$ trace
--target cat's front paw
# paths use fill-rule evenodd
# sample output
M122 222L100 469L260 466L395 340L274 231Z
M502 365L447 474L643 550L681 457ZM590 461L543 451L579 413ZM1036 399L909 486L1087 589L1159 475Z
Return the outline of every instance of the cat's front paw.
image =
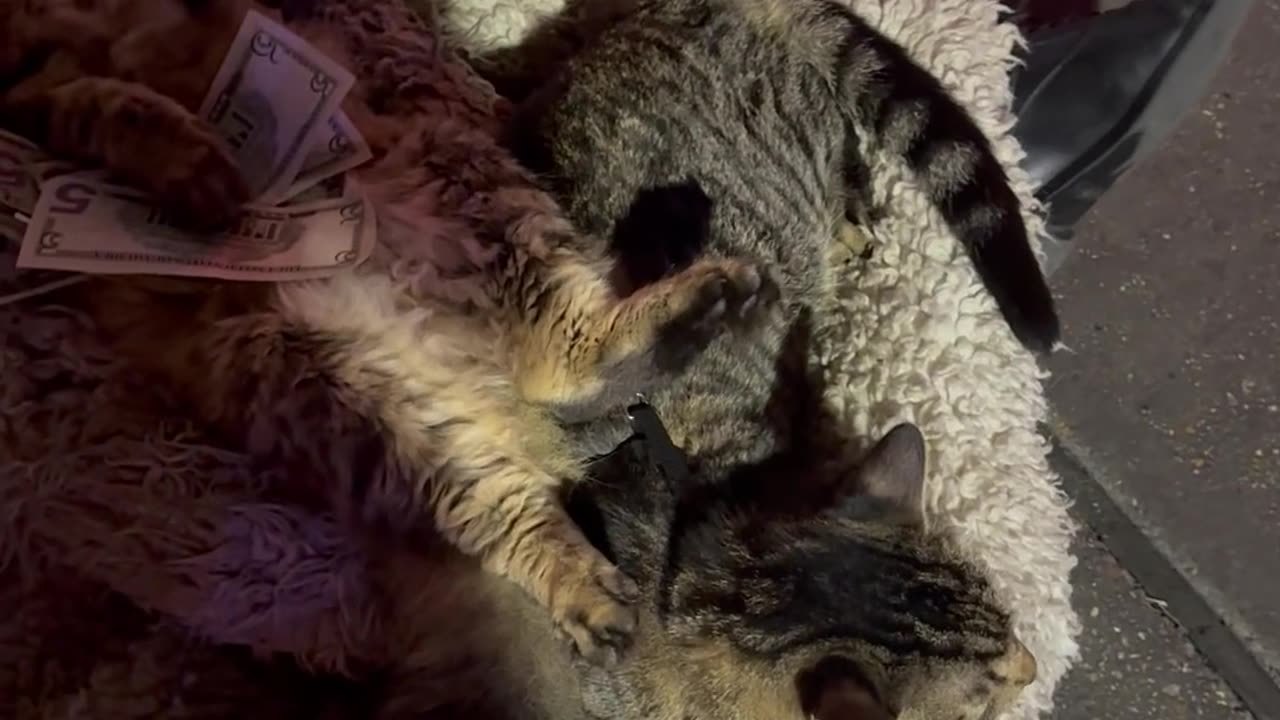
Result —
M194 229L210 231L224 229L241 214L241 206L250 200L250 189L235 161L212 130L195 121L190 121L182 124L177 131L180 136L173 144L175 151L172 157L166 164L166 170L153 190L166 210L175 214L183 225Z
M633 604L638 596L638 588L632 580L606 560L599 558L570 577L561 578L552 597L551 612L559 630L568 637L579 654L590 662L606 667L614 665L625 650L629 647L636 628L637 618Z
M780 287L763 271L754 264L743 261L725 261L728 280L726 284L726 318L730 323L741 324L749 327L759 321L775 307L780 297Z
M712 340L732 325L749 325L757 321L771 308L778 298L777 286L752 263L738 260L702 261L671 278L665 314L655 329L658 361L663 365L680 366L686 363Z

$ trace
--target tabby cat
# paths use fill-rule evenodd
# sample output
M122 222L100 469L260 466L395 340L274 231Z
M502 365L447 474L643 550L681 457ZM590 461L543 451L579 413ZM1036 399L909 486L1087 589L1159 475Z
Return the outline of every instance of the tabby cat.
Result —
M808 304L829 280L822 251L845 219L866 224L869 214L863 147L880 148L903 157L955 233L1018 339L1030 349L1048 352L1059 338L1059 323L1051 295L1028 240L1020 204L985 135L933 76L910 60L906 52L835 0L569 0L563 17L550 19L523 45L475 60L505 94L525 102L512 125L512 141L522 160L550 178L574 220L600 237L612 237L637 193L694 180L717 203L708 245L713 254L753 256L782 272L792 305Z
M1036 660L1017 639L982 573L953 554L939 537L925 531L920 508L925 458L922 437L912 425L902 425L888 433L831 492L796 477L774 475L772 483L683 484L664 474L643 444L631 443L596 468L600 482L582 486L573 511L592 536L639 585L639 627L633 647L611 671L577 661L561 648L529 602L452 552L425 559L403 555L385 559L386 596L395 599L385 616L396 644L390 652L406 659L390 677L379 720L886 720L996 720L1036 676Z
M680 511L660 530L647 523L655 512L638 492L607 517L636 554L615 546L620 566L639 580L646 614L617 682L630 688L598 715L611 718L910 718L920 720L992 720L1032 678L1034 661L1016 641L975 573L956 564L919 527L922 441L911 429L890 434L852 484L871 494L830 512L796 511L810 520L778 526L730 499L764 491L763 508L785 507L788 489L844 487L847 441L823 415L808 361L812 317L828 310L834 271L829 252L844 223L861 212L862 144L900 153L959 237L1019 339L1047 351L1059 334L1053 303L1028 241L1018 201L983 132L940 83L846 7L832 0L584 0L508 56L475 59L520 102L510 127L511 147L553 187L574 222L597 238L612 238L634 281L641 284L714 257L750 257L782 290L782 307L755 334L719 336L683 373L653 390L650 401L691 464L678 495L711 498L711 515Z
M561 425L594 417L675 374L725 327L749 324L768 310L769 290L750 263L709 259L624 298L616 287L603 246L580 237L533 180L483 129L497 127L492 89L480 88L402 7L366 0L317 3L290 26L352 69L360 83L344 107L382 160L361 175L384 220L376 254L359 269L324 280L272 286L163 279L98 279L83 286L84 302L125 356L169 383L203 419L289 473L276 492L306 502L321 499L351 522L412 535L430 527L539 599L585 656L607 661L614 653L613 638L633 628L632 585L586 541L560 505L559 490L582 476L584 461L623 438L599 440ZM99 163L146 188L189 218L221 223L244 197L243 184L216 134L193 114L250 5L236 0L2 0L3 122L62 155Z

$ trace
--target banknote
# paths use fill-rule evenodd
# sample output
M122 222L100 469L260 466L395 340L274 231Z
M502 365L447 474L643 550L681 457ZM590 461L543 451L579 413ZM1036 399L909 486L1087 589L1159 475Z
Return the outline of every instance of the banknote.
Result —
M198 114L215 128L227 143L257 201L268 206L284 199L313 147L328 140L329 121L354 82L353 75L293 33L254 10L249 12L211 85Z
M350 170L370 160L373 156L370 148L346 114L340 110L327 121L327 129L320 141L313 146L304 159L301 169L286 193L286 198L291 199L322 181Z
M18 220L12 215L0 214L0 311L5 306L29 300L77 283L87 276L64 272L41 270L18 270L17 264L22 238L25 233L26 223Z
M0 130L0 307L25 300L76 282L66 273L51 271L18 271L17 260L30 215L34 208L39 194L38 186L29 172L32 165L48 161L48 156L38 147L22 138Z
M17 264L19 268L62 270L99 274L141 274L193 276L232 280L283 281L327 276L361 263L372 250L376 235L376 221L371 204L360 194L283 207L247 206L234 229L220 234L199 235L180 228L141 191L75 174L51 179L44 187L24 236Z
M0 213L8 214L14 211L29 215L35 206L39 192L38 187L29 174L28 167L34 163L47 160L47 156L35 145L20 137L0 130Z

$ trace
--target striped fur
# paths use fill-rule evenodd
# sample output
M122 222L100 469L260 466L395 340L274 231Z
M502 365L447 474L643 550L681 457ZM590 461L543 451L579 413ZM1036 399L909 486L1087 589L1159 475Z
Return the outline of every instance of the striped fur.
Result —
M785 483L742 476L699 484L675 484L662 474L643 444L631 443L593 468L599 482L580 486L570 505L575 517L598 546L638 583L638 629L633 648L608 672L576 660L561 649L528 600L447 555L426 561L401 558L383 571L392 585L388 622L404 645L378 717L382 720L811 720L996 720L1035 676L1035 661L1017 639L983 575L922 528L918 490L923 481L923 445L918 431L904 425L889 434L834 485L819 483L796 462ZM457 622L441 628L439 617L453 617Z
M700 486L673 488L646 466L642 450L612 461L599 472L611 481L594 491L600 541L638 582L657 637L640 636L633 655L613 678L597 678L597 694L621 705L596 714L603 717L702 720L727 718L861 720L881 715L853 712L836 693L855 680L884 715L909 720L993 720L1035 676L1034 660L1017 640L983 576L923 529L919 489L924 480L924 443L916 429L904 425L890 433L833 487L814 482L799 457L788 458L786 484L775 474L763 480L741 473ZM857 673L839 672L806 689L799 686L806 674L833 658L848 663Z
M1009 320L1025 343L1047 349L1058 333L1052 305L1028 244L1016 201L983 135L932 78L842 6L825 0L631 0L577 5L509 55L475 59L520 100L508 141L521 157L544 176L580 228L614 241L637 285L711 257L750 257L781 287L782 310L755 334L719 336L682 374L649 395L676 444L688 451L693 477L676 489L636 464L601 468L599 542L639 584L641 616L634 647L614 673L576 675L592 717L657 720L817 718L824 720L993 720L1035 676L1035 661L1017 639L982 575L924 530L920 514L924 453L918 431L895 430L850 473L851 442L823 415L816 373L808 365L812 316L826 311L834 270L830 256L856 209L858 150L870 142L901 153L978 263ZM528 692L549 695L547 717L574 717L564 693L540 686ZM645 238L684 238L692 247L643 242Z
M676 374L727 327L747 327L768 309L768 286L752 264L726 258L703 261L624 296L602 245L579 236L554 203L485 129L496 127L494 98L468 78L403 7L367 0L287 4L292 28L340 60L361 80L343 107L375 150L376 162L359 177L381 211L378 249L362 267L325 280L264 286L177 280L99 278L84 286L85 302L124 354L184 395L198 417L287 473L276 493L331 508L356 528L415 540L438 533L494 573L515 582L545 607L582 654L600 662L612 659L634 625L633 584L587 542L561 506L560 492L583 477L583 462L625 437L563 427L623 410L621 403ZM211 0L202 14L227 20L209 33L229 39L247 7L232 0ZM142 62L132 82L141 88L165 68ZM187 78L192 87L208 86L207 76Z
M718 203L711 246L721 252L746 249L782 261L795 279L820 270L808 259L812 244L829 237L841 218L866 222L863 151L875 147L902 157L960 240L1016 336L1030 349L1048 352L1060 336L1054 303L1028 239L1019 203L985 135L935 78L910 60L904 51L834 0L625 0L606 4L580 0L522 47L479 60L500 88L527 100L511 139L525 161L560 183L572 216L606 237L639 191L692 179Z

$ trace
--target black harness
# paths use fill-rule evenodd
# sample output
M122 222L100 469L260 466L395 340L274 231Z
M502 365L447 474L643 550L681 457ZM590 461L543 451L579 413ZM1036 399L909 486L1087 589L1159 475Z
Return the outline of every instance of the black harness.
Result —
M642 444L648 457L659 467L669 482L677 484L682 483L689 476L689 467L684 454L671 440L655 410L643 398L639 398L636 403L627 408L627 416L634 434L634 441Z

